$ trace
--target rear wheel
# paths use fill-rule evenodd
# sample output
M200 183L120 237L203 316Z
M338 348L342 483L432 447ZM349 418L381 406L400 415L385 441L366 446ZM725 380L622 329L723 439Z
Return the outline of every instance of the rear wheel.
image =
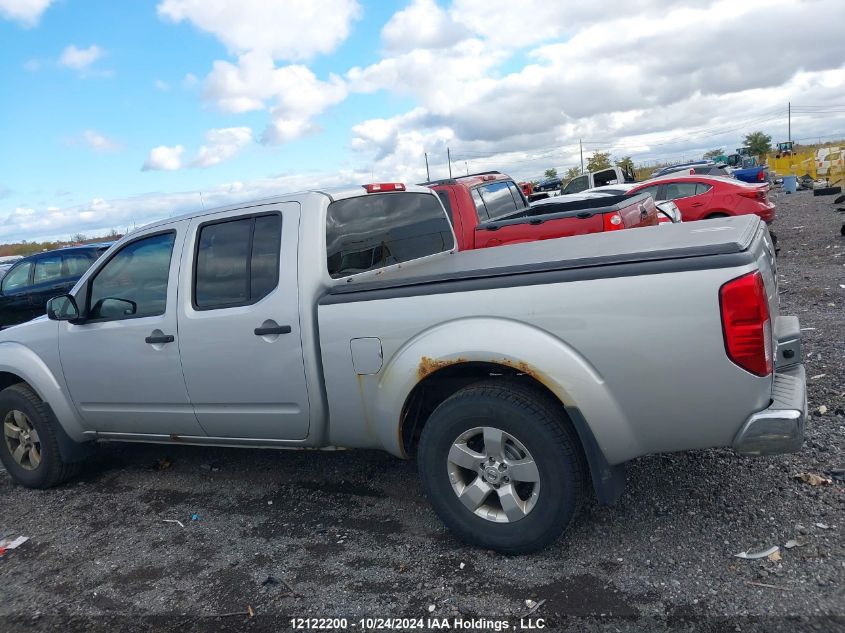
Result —
M0 392L0 422L2 426L2 439L0 439L0 459L13 479L23 486L31 488L47 488L60 484L78 471L78 464L66 464L61 458L56 437L46 405L40 399L27 385L20 383L11 386Z
M714 219L730 217L729 214L721 212L716 212L718 213L713 213L707 216L705 219Z
M575 516L582 500L585 476L580 446L559 405L541 391L510 383L488 382L464 388L446 400L436 409L425 426L420 440L418 466L426 494L440 518L460 538L469 543L509 554L520 554L539 550L557 539Z

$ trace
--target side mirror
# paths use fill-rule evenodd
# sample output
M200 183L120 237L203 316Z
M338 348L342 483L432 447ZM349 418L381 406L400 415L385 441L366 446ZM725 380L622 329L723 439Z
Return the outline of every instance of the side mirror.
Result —
M91 314L98 318L113 319L119 319L135 315L137 311L137 304L133 301L119 298L107 297L100 300L92 307Z
M46 311L48 319L58 321L71 321L79 318L79 312L78 307L73 296L69 295L64 295L52 298L47 302Z

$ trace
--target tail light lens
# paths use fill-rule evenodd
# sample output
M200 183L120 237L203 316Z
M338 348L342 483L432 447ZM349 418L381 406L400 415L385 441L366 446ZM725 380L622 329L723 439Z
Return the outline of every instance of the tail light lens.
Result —
M607 213L603 215L603 230L606 231L620 230L625 228L621 215L617 212L613 212L611 213Z
M766 176L763 170L761 170L758 172L757 179L758 181L762 182L766 180Z
M767 194L765 190L759 189L754 190L737 192L740 196L761 201L767 201Z
M723 331L727 356L736 364L747 371L759 376L766 376L772 373L773 362L771 325L766 294L762 276L758 270L728 282L720 288L720 303Z

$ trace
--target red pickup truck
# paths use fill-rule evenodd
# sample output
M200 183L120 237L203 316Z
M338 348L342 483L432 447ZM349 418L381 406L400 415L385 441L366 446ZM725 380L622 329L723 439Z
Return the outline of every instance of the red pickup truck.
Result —
M569 202L551 203L531 208L520 187L508 176L496 171L491 171L456 178L422 183L436 191L452 220L460 251L510 244L646 226L656 226L658 222L658 210L650 195L613 196Z

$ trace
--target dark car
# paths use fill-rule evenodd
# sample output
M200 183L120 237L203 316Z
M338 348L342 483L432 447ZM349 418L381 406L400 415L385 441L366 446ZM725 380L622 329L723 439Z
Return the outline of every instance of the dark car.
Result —
M89 245L65 248L41 253L24 258L14 264L0 281L0 329L24 322L45 314L46 304L50 298L68 293L77 281L111 244L98 243Z
M551 191L556 190L561 188L562 180L556 177L554 178L546 179L534 187L535 192L547 191Z

